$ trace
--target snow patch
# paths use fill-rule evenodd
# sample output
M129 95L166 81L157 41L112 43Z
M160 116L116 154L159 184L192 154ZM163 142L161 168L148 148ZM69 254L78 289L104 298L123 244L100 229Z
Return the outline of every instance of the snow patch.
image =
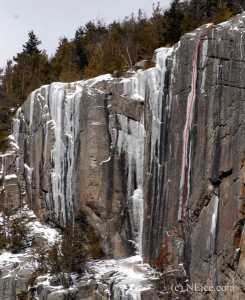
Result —
M17 179L17 178L16 174L8 174L10 175L6 175L4 176L5 180L13 179Z
M95 85L97 83L103 81L108 81L113 79L112 75L110 74L107 74L103 75L96 77L92 79L90 79L86 81L86 85L90 86L91 87Z
M115 260L114 259L88 263L88 271L91 270L95 274L95 278L98 283L103 279L105 274L111 273L112 274L109 278L107 285L113 283L114 295L114 299L140 299L142 291L151 289L153 286L151 281L157 279L155 270L151 269L148 264L143 264L142 259L139 255L137 255L125 259ZM110 297L110 292L108 289L108 294Z

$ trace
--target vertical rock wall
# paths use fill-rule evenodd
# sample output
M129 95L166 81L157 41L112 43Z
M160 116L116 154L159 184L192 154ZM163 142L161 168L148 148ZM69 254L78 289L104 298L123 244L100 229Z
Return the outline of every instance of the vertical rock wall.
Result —
M145 165L144 197L146 204L144 223L144 233L146 238L143 239L144 259L155 266L159 260L160 254L164 251L163 261L162 265L164 270L172 269L183 263L191 282L221 286L234 286L234 292L221 293L213 292L212 297L232 299L239 299L244 292L244 261L243 256L244 242L243 238L244 226L244 180L243 176L244 160L244 109L244 66L243 55L245 44L241 41L245 15L243 14L223 24L214 27L208 34L199 50L196 80L192 82L193 61L197 45L203 33L207 27L204 26L193 32L184 36L174 48L173 55L167 60L168 72L165 76L161 131L160 146L160 153L155 152L153 162ZM189 129L189 141L186 171L188 175L187 220L183 226L179 226L183 201L182 169L184 134L183 135L188 109L188 100L194 83L196 102L195 102L192 125ZM151 133L147 131L145 152L149 153ZM177 225L180 229L172 236L165 250L164 246L170 234ZM147 124L152 124L152 118L149 111ZM170 110L170 116L165 112Z

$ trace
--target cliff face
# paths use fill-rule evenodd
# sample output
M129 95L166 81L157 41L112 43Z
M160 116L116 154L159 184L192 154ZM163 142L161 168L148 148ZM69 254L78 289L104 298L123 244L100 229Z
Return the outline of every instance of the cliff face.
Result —
M36 213L43 219L62 226L78 221L92 224L101 242L102 248L108 257L120 257L134 253L136 248L135 243L139 243L140 228L138 224L139 212L143 215L142 184L143 176L144 126L140 121L142 117L143 107L143 99L131 99L129 94L124 90L132 80L112 79L109 74L95 79L71 84L54 83L49 86L44 86L32 93L22 107L18 110L17 117L14 121L14 129L15 145L18 149L19 157L17 169L18 176L23 183L27 192L28 201Z
M245 13L230 21L213 27L203 36L208 27L204 26L185 36L172 48L159 48L155 54L156 67L144 71L140 71L130 77L115 79L108 75L91 80L68 84L54 83L34 91L18 111L14 121L13 146L15 150L15 170L3 172L2 183L5 187L10 174L16 174L22 192L26 192L27 201L40 218L63 226L72 221L88 222L94 227L106 256L117 258L139 252L147 262L154 266L158 263L167 271L183 263L190 282L223 286L234 286L235 292L222 292L212 295L220 299L236 299L245 292L244 221L245 179L244 129L245 101L245 43L243 39ZM163 260L158 262L167 239ZM197 45L202 37L202 42L197 52ZM196 54L196 71L193 66ZM2 197L6 196L3 189Z

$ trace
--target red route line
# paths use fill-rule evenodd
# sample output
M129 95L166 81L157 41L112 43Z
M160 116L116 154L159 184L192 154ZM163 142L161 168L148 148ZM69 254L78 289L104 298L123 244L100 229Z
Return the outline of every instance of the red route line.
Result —
M163 247L157 266L158 270L160 268L164 256L169 242L174 233L177 232L180 227L184 224L186 220L187 204L187 174L186 170L187 166L187 159L186 155L187 149L187 144L189 136L189 131L188 129L195 99L195 74L197 70L197 59L200 47L202 44L206 36L210 30L213 26L213 24L211 24L205 31L200 40L196 48L193 62L193 66L191 86L192 87L191 94L191 101L187 119L185 127L185 138L183 146L183 154L184 160L182 172L184 172L184 177L183 206L183 216L181 220L178 225L175 226L168 235Z

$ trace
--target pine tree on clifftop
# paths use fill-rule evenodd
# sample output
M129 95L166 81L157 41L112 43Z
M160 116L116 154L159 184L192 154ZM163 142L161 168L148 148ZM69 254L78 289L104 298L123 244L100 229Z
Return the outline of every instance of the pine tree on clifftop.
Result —
M16 57L13 57L14 62L17 62L14 66L14 75L13 82L15 89L15 93L17 97L21 100L20 102L24 101L27 97L30 92L35 89L41 86L45 80L45 74L44 69L48 59L45 51L41 51L38 47L41 43L41 42L37 37L33 31L30 31L28 35L29 37L28 41L23 45L23 49L21 53L18 53Z

